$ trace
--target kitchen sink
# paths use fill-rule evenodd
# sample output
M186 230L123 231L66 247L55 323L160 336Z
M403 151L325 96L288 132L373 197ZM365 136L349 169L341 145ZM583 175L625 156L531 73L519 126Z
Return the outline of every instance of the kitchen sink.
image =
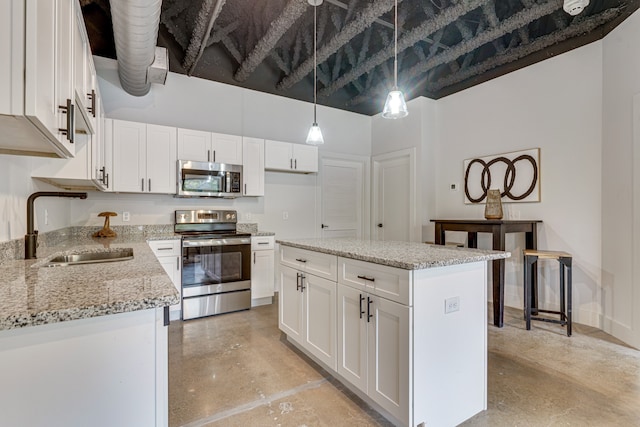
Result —
M52 258L45 266L48 267L53 267L73 265L84 264L122 261L133 259L133 248L122 248L120 249L102 252L90 252L84 253L63 255Z

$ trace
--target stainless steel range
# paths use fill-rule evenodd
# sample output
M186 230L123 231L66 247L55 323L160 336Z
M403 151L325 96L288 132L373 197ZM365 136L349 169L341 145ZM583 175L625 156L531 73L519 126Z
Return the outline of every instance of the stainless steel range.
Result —
M251 305L251 241L250 234L236 232L237 212L230 210L176 210L174 232L182 234L182 315L185 320L249 309Z

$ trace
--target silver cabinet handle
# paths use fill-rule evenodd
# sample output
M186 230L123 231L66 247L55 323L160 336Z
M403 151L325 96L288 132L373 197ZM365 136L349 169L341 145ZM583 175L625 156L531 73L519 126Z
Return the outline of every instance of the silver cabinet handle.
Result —
M216 150L213 150L213 162L216 162Z
M245 182L244 187L244 193L246 196L247 192L247 185Z
M141 191L144 192L144 178L142 178L141 181Z
M298 170L297 169L297 159L295 159L294 162L294 169Z
M207 161L209 162L211 161L210 150L207 150Z
M301 274L301 282L300 291L303 292L304 292L305 288L304 281L306 278L307 277L303 274Z
M176 257L176 263L177 271L181 270L180 269L180 258L178 257Z
M59 131L64 135L66 135L67 139L70 143L74 143L74 127L75 129L74 120L74 106L71 99L67 99L66 105L60 105L59 108L61 111L67 115L66 128L59 128Z
M162 248L158 248L156 249L160 251L163 250L171 250L174 248L172 247L160 247Z
M256 254L254 251L253 258L254 258L253 261L255 265L256 262Z
M293 160L291 157L290 162L290 169L293 169Z
M261 245L267 245L270 243L268 242L259 242L256 244Z
M297 274L296 289L297 291L300 290L300 280L301 274L299 273L295 273Z
M308 262L307 261L306 259L298 258L296 258L296 261L304 263Z
M151 192L151 179L148 179L148 191Z
M107 172L106 177L106 187L109 188L109 175Z
M91 101L91 105L86 109L93 115L94 119L96 116L96 101L95 90L93 89L90 91L92 92L87 94L87 96Z

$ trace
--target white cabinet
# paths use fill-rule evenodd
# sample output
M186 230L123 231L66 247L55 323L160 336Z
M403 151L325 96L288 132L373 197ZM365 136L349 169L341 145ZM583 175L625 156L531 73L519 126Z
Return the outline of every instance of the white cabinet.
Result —
M277 141L265 140L265 170L273 170L303 173L311 173L318 172L318 147Z
M411 307L393 302L362 290L339 283L338 288L338 351L337 372L405 425L409 423L410 386L409 377L411 368L410 347L410 323Z
M270 304L273 302L274 290L275 259L274 250L275 240L273 236L254 236L251 238L252 252L251 291L252 307Z
M152 240L148 242L149 245L167 274L170 278L176 289L181 295L181 241L176 239L170 240ZM177 302L177 304L170 306L170 320L176 320L181 318L181 304Z
M81 8L75 7L75 18L73 28L73 81L74 95L76 108L75 112L85 125L85 131L93 134L95 122L95 118L93 104L96 99L92 99L95 91L96 75L87 34L86 33Z
M280 329L320 361L335 370L336 369L337 325L336 309L337 305L337 286L336 282L337 266L336 256L294 248L280 246Z
M280 329L314 356L320 361L335 370L336 362L336 293L337 289L336 282L302 272L286 266L281 266L280 270Z
M72 73L72 30L75 23L74 0L49 1L27 0L0 1L0 53L3 59L0 65L0 153L53 155L68 158L75 154L73 142L75 127L72 112L75 106L71 83Z
M240 165L243 161L242 154L242 137L240 136L185 129L178 129L178 159L185 160L234 164Z
M242 162L243 168L243 196L264 196L265 187L264 183L265 173L265 163L264 140L256 138L242 137L242 154L243 158Z
M163 126L117 120L113 120L113 191L120 192L153 193L168 194L175 193L176 187L176 128Z

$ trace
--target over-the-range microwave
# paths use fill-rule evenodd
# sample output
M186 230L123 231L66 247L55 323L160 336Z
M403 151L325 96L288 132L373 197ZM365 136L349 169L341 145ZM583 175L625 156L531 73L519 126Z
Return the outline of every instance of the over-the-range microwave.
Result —
M241 196L242 174L242 166L240 165L209 162L201 162L185 160L177 160L177 197L216 197L233 198Z

